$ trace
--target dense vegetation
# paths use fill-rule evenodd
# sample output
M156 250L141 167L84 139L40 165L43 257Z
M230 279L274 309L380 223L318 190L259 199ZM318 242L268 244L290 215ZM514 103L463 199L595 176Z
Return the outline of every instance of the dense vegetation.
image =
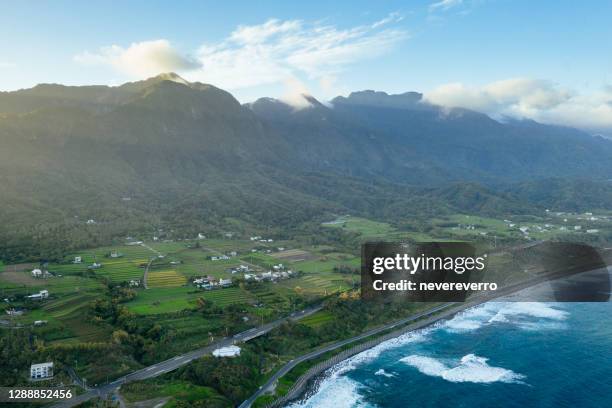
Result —
M0 259L15 261L60 258L66 251L109 243L118 237L148 235L159 228L174 231L175 237L221 233L227 229L227 219L238 219L253 230L274 228L290 235L304 229L304 223L334 214L348 213L397 222L451 212L496 215L532 213L546 207L575 210L609 208L612 188L607 180L612 172L612 142L570 129L525 122L500 123L478 113L462 110L445 111L422 102L418 94L389 95L370 92L355 93L347 98L336 98L331 109L310 98L311 108L296 110L276 100L264 99L243 107L230 94L209 85L176 83L176 77L168 74L114 88L101 86L79 87L40 85L30 89L0 94ZM540 181L550 177L560 177L553 183ZM571 181L587 177L589 183Z

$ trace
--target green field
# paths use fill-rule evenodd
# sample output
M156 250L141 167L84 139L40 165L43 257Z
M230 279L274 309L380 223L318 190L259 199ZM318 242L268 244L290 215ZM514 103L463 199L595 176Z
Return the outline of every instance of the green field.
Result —
M196 305L195 301L202 293L193 287L176 287L174 288L158 288L144 289L137 291L137 295L135 299L125 304L133 312L139 314L157 314L175 312L185 309L192 308Z
M319 311L301 320L300 323L304 324L311 327L316 328L321 326L326 323L328 323L334 320L333 315L326 311Z
M334 228L341 228L344 230L357 233L368 238L379 238L383 239L395 230L389 223L379 222L360 217L344 216L330 223L324 223L322 226Z
M177 312L186 309L190 309L196 307L196 299L200 297L211 301L216 305L221 307L236 303L250 303L254 298L247 292L235 287L207 291L198 289L193 287L162 287L139 290L135 299L125 304L132 312L145 315L158 314Z
M228 406L232 403L221 396L212 388L199 386L186 382L177 380L165 382L162 380L154 379L146 381L132 383L122 386L121 391L121 395L129 402L145 401L163 397L168 397L171 399L163 406L170 408L174 407L177 401L188 401L186 402L206 401L211 404L218 404L218 406Z

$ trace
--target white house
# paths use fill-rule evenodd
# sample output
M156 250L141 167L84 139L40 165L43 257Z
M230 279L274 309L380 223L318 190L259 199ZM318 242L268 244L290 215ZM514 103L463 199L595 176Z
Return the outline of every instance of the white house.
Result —
M76 264L81 264L82 262L82 257L80 256L75 256L74 259L73 263Z
M43 274L41 269L33 269L31 272L32 277L37 278L41 277L42 275Z
M599 231L598 229L588 229L586 232L591 234L596 233L600 232Z
M40 290L39 293L27 296L27 298L34 300L39 300L48 298L49 294L48 290Z
M30 378L34 380L37 379L49 378L53 377L53 372L54 362L44 362L46 363L34 364L31 365L30 374Z
M577 231L582 229L582 227L577 225L578 226L574 226L574 230L576 230Z
M220 279L219 281L219 285L223 287L231 286L232 284L232 279L227 278L229 279Z
M212 352L212 355L216 357L235 357L240 355L240 351L241 351L240 347L233 345L231 346L225 347L217 349Z

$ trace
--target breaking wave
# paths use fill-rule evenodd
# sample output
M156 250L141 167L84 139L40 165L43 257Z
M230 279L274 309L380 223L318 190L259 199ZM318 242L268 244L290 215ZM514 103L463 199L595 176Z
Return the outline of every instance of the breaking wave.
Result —
M556 307L555 304L536 302L490 302L461 312L451 319L443 323L441 326L448 331L458 333L476 330L488 324L501 323L510 323L527 330L548 329L558 329L566 327L559 323L567 318L568 314L567 312ZM528 321L525 319L535 319L539 321Z
M425 356L413 355L400 359L400 361L415 368L424 374L429 376L438 377L450 382L495 383L493 382L516 383L522 383L523 375L515 373L511 370L498 367L489 366L487 362L487 358L477 356L473 354L468 354L462 357L458 365L450 366L434 358Z
M390 378L395 376L394 374L386 372L384 369L380 369L376 371L374 375L378 376L382 376Z
M369 408L375 406L364 402L359 390L360 385L356 382L345 376L336 378L332 381L326 381L322 383L317 393L306 400L289 405L287 408Z

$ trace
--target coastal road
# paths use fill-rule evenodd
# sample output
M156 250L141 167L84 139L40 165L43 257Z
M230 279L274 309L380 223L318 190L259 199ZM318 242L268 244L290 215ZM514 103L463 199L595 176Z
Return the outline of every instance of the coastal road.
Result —
M241 404L238 408L249 408L257 398L269 391L273 388L278 379L285 375L297 365L303 362L320 356L328 352L342 347L348 344L362 340L366 338L397 327L431 315L454 305L456 303L446 303L400 320L372 329L354 337L331 344L303 355L289 362L279 370L262 386L248 399Z
M292 314L284 318L248 330L237 334L231 337L225 337L204 347L176 356L172 358L141 369L119 378L108 384L94 388L72 399L56 403L51 407L58 408L67 408L76 406L93 398L98 397L105 399L109 395L115 393L121 385L129 382L148 379L170 372L206 355L210 354L216 349L229 346L237 342L244 342L263 335L284 323L288 321L296 321L315 313L321 309L321 306L315 306Z

